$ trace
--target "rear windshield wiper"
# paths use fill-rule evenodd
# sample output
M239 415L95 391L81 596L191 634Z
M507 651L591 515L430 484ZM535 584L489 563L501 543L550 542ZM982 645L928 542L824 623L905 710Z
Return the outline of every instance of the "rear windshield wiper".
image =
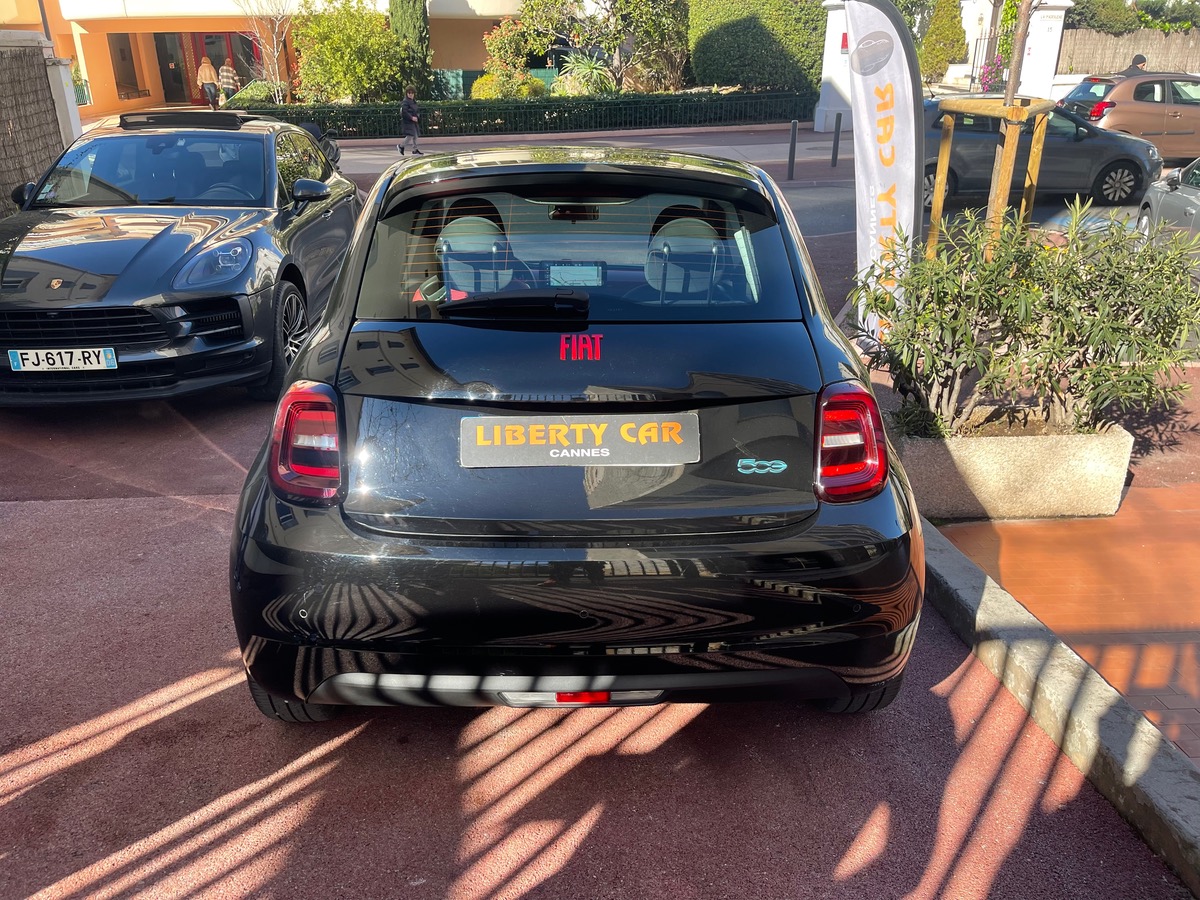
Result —
M438 314L443 318L505 316L522 317L545 316L586 316L589 308L589 295L584 291L572 289L526 289L494 292L474 295L461 300L444 303L438 307Z

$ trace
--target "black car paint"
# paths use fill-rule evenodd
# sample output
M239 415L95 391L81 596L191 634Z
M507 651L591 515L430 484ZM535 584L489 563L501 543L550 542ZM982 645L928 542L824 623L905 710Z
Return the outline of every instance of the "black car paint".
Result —
M0 333L0 405L31 405L172 397L221 385L254 382L268 373L272 363L274 321L273 292L280 279L293 280L305 296L311 322L322 314L359 209L357 186L334 170L325 198L291 203L279 190L272 208L144 206L24 209L0 222L0 324L8 312L48 311L53 316L80 310L135 308L146 311L160 323L167 338L154 345L115 343L120 365L113 373L88 373L66 384L56 372L50 376L15 373L8 368L7 349L27 349ZM178 290L171 282L190 260L214 245L241 236L253 245L254 263L236 280L200 290ZM217 340L190 334L188 320L177 312L192 303L217 298L233 300L241 319L241 339ZM282 123L260 122L269 185L279 183L272 148L275 135L297 130ZM84 340L52 347L97 346ZM57 279L63 284L54 294L49 286ZM88 136L103 138L103 128ZM13 289L19 273L21 288Z
M493 704L514 684L567 685L578 675L615 689L657 687L671 700L758 696L784 689L793 696L845 697L853 684L875 684L901 675L915 637L925 578L920 521L902 468L894 463L884 492L852 504L817 503L811 491L812 458L803 460L807 480L773 502L770 491L753 485L732 503L712 487L738 479L732 472L691 472L685 489L670 497L670 516L645 515L647 499L631 496L594 515L579 488L585 469L510 469L490 501L524 511L481 525L469 497L464 521L448 501L424 518L420 500L379 483L333 507L318 509L279 497L268 485L266 446L250 468L237 513L231 552L231 591L235 623L250 678L276 696L313 702ZM448 423L487 408L605 411L615 405L583 387L611 382L637 392L641 403L721 413L760 403L791 404L800 427L811 426L816 394L827 383L870 378L831 317L791 211L761 169L721 161L708 177L729 178L763 194L782 224L796 276L805 279L798 322L762 324L782 332L772 355L712 347L680 363L656 358L652 347L695 341L695 326L666 324L606 330L611 366L603 378L555 376L555 396L547 408L524 396L557 357L557 332L440 324L353 322L354 306L372 222L412 178L423 181L437 159L391 168L371 192L325 318L294 366L291 376L338 386L345 438L354 444L363 408L392 407L396 426L383 437L400 450L427 451L402 443L405 417L417 411ZM388 337L414 342L420 351L401 366L364 364ZM529 383L497 362L529 359ZM438 494L437 466L416 493ZM799 348L790 363L777 355L790 340ZM729 427L708 435L714 446L730 438ZM491 383L501 369L511 375L502 385ZM469 170L437 175L470 179ZM565 496L545 498L558 485Z

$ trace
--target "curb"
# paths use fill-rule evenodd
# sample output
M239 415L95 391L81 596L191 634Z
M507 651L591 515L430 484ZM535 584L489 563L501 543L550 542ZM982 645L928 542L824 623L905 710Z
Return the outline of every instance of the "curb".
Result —
M927 522L923 520L927 568L926 596L960 638L1021 704L1029 714L1139 834L1149 847L1172 867L1194 895L1200 896L1200 769L1078 655Z

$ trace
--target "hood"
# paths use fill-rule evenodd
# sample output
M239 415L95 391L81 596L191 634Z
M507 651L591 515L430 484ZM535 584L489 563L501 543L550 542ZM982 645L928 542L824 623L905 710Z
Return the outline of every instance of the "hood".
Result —
M170 278L195 252L224 238L243 233L267 212L261 210L233 209L118 208L32 210L0 221L0 301L9 306L42 305L48 300L73 304L99 301L110 297L133 301L170 289Z

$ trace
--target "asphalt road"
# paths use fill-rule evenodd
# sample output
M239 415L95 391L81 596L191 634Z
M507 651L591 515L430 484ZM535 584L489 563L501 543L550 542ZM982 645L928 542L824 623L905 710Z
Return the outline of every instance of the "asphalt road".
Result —
M227 600L228 545L235 499L247 465L269 429L271 409L230 388L200 398L67 409L0 410L0 532L3 536L0 654L0 897L113 897L632 898L1093 897L1182 898L1189 894L930 609L926 610L905 689L894 706L878 714L843 718L784 703L564 711L402 709L353 712L334 722L300 728L266 720L253 708L241 674ZM838 227L835 212L815 212L800 184L788 192L804 220ZM836 250L854 242L832 230L816 236ZM729 149L759 147L749 135L731 134Z

